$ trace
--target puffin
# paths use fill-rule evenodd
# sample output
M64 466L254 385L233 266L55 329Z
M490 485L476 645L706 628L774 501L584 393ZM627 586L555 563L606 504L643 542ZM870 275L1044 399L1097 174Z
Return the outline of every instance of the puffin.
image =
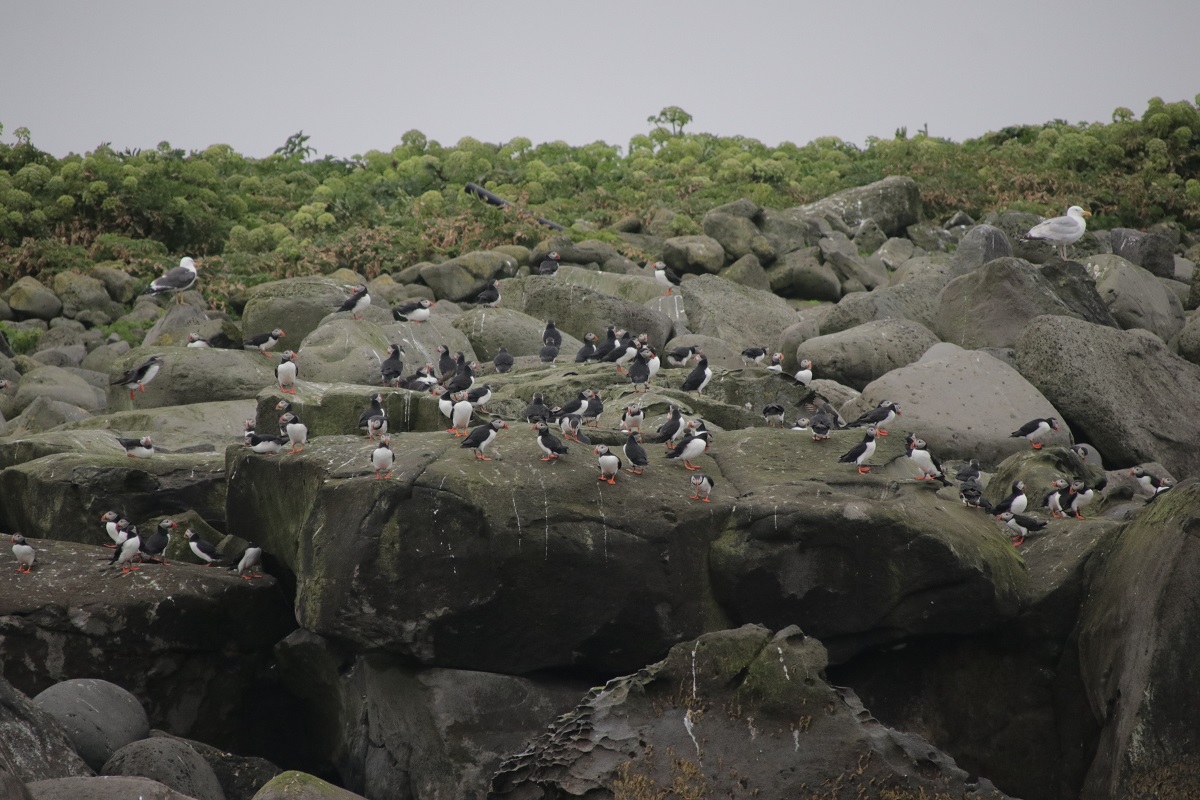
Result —
M436 351L439 355L438 368L438 373L443 381L448 380L457 372L458 365L456 360L449 350L447 345L442 344L437 346Z
M559 355L559 345L554 342L553 338L548 338L543 341L543 345L539 352L539 358L542 363L553 363Z
M160 521L154 533L147 537L141 539L140 552L147 558L167 566L171 566L165 557L166 550L169 545L171 532L177 527L177 523L168 518Z
M809 385L813 378L813 365L811 360L807 359L802 359L799 363L799 370L792 376L797 382L806 387Z
M1010 511L1006 511L997 516L1006 526L1017 532L1011 537L1012 545L1017 546L1022 545L1029 533L1040 531L1047 527L1047 523L1034 518Z
M578 414L581 410L585 408L591 396L591 389L586 389L579 392L578 396L563 406L555 410L559 415L572 414Z
M582 420L585 425L598 426L598 417L604 412L604 405L601 394L595 390L590 390L586 404L580 409L579 414Z
M818 442L830 439L830 431L839 428L840 415L826 400L817 405L809 423L811 428L813 441Z
M908 450L908 457L922 473L916 480L937 480L947 487L952 485L946 478L942 467L939 461L928 449L927 443L919 437L913 437Z
M697 360L697 365L687 377L681 387L681 391L695 391L699 396L711 379L713 374L706 357L703 351L699 351L696 356Z
M116 441L123 447L127 456L134 458L148 458L154 455L154 446L151 437L147 435L140 438L132 438L116 437Z
M645 415L644 411L639 402L635 401L624 409L622 413L619 426L622 431L640 431L642 422L644 421Z
M188 542L188 546L192 553L207 566L212 566L219 563L220 555L215 547L210 543L202 538L193 529L189 528L185 530L184 535Z
M582 418L579 414L567 413L563 413L558 409L552 410L552 417L557 423L564 438L583 444L590 443L585 435L581 437L580 430L583 424Z
M758 366L762 366L762 361L768 356L769 352L768 348L764 347L751 347L743 350L740 354L743 360L748 365L751 361Z
M155 378L164 362L161 355L153 355L135 368L126 371L118 378L111 381L111 385L120 385L129 390L131 402L135 397L135 389L145 392L145 385Z
M189 257L182 257L178 266L171 269L153 281L144 293L155 296L164 293L176 293L176 302L183 303L181 292L188 290L194 285L197 279L197 268L193 259Z
M507 423L498 418L494 418L489 423L473 428L463 441L459 447L473 450L476 460L493 460L484 454L484 450L494 441L498 434L499 430L508 428Z
M602 443L595 446L593 452L597 456L600 473L598 480L606 482L611 485L615 485L616 481L616 477L622 467L622 461L618 456L610 452L608 446Z
M383 399L381 394L375 393L370 396L370 405L360 415L357 426L360 430L367 429L369 436L369 440L373 440L374 438L371 428L371 420L375 418L382 418L386 419L386 412L382 406Z
M627 375L636 392L648 391L651 378L650 369L650 360L653 354L649 348L642 348L631 362L627 371ZM642 385L642 389L637 388Z
M711 491L715 486L715 480L706 474L702 473L690 476L690 484L693 492L689 499L693 499L708 503L710 500Z
M983 496L984 488L978 480L964 481L960 486L960 499L964 505L976 508L980 508L989 513L992 511L992 506Z
M371 297L365 284L359 284L351 290L351 294L340 306L335 313L339 313L349 311L355 320L361 320L360 312L367 308L371 303Z
M810 419L807 417L799 417L792 425L790 429L794 431L804 432L810 430Z
M392 308L392 315L394 320L404 322L423 323L431 317L431 310L435 303L427 299L422 298Z
M636 431L631 430L628 438L622 448L624 454L629 463L627 470L633 474L642 475L649 462L648 456L640 441L640 434Z
M261 547L251 541L236 564L229 567L229 571L235 571L238 576L245 580L250 580L263 577L263 574L254 568L261 568L263 551Z
M682 367L686 365L687 361L693 358L697 353L699 349L697 346L680 346L673 349L667 353L667 362L669 366L676 367Z
M369 419L367 424L368 440L373 442L376 437L381 437L387 434L388 426L388 420L386 416L374 416Z
M278 454L282 449L284 444L288 442L287 436L279 436L262 434L258 434L254 431L248 430L245 435L244 443L255 453L260 454Z
M387 358L381 362L380 369L383 385L393 385L400 381L405 367L403 360L404 351L402 346L396 342L389 345Z
M1028 499L1025 493L1026 486L1024 481L1018 480L1013 482L1010 495L1005 498L993 508L993 514L997 516L1005 512L1010 511L1019 514L1023 513L1028 507Z
M649 358L647 363L647 367L649 372L649 378L646 385L649 389L649 382L653 380L661 368L661 360L654 348L645 343L641 349L649 352Z
M498 306L501 300L500 281L495 280L490 282L486 288L478 294L475 300L476 304L492 307Z
M558 271L561 255L555 251L551 251L539 264L537 270L538 275L552 276Z
M674 447L673 441L677 438L683 426L682 413L680 408L675 405L671 405L668 412L668 417L666 421L659 426L656 432L658 436L654 441L657 443L666 443L667 450Z
M275 410L282 415L292 410L292 404L288 399L284 398L276 403ZM286 424L280 420L279 426L280 435L286 438ZM252 420L247 420L246 431L252 430Z
M467 398L471 403L474 408L486 411L485 407L492 397L492 391L490 385L485 383L468 391Z
M546 455L539 460L544 461L556 460L560 455L564 455L568 452L568 448L556 437L550 432L548 424L544 421L538 421L535 426L535 430L538 432L537 441L539 447Z
M867 463L874 453L876 448L876 438L877 430L873 425L867 427L863 440L837 459L841 463L851 463L857 466L859 474L867 474L871 468Z
M599 339L595 333L589 332L585 334L583 346L577 352L574 359L575 363L583 363L594 357L597 349L596 343Z
M969 463L958 470L955 475L955 479L961 482L976 481L980 478L981 472L981 467L978 459L972 458Z
M784 357L782 353L773 353L770 359L770 363L766 367L767 371L777 374L782 373L782 366Z
M672 270L662 261L656 261L651 266L654 272L655 280L661 285L667 289L663 296L668 296L672 294L674 286L679 286L681 282L680 276Z
M468 363L464 362L459 364L457 372L445 383L445 387L449 390L453 392L467 391L475 384L474 370L479 365L474 362Z
M1063 510L1062 501L1064 497L1069 497L1069 490L1070 482L1065 479L1056 479L1052 482L1050 491L1044 497L1042 507L1050 512L1052 517L1060 519L1063 515Z
M105 531L112 541L112 544L104 543L103 546L109 548L115 548L124 541L127 535L127 528L128 522L124 527L119 524L124 521L118 512L111 510L102 515L101 520L105 527Z
M452 427L446 430L459 438L467 436L467 428L470 422L474 407L468 398L466 391L461 391L453 395L454 403L451 410L451 417Z
M186 347L194 349L210 348L210 343L197 332L191 332L188 334Z
M296 394L295 384L298 377L298 367L296 354L290 350L285 350L281 355L280 363L275 366L275 374L281 393Z
M375 480L391 478L391 471L394 461L394 455L390 447L390 437L386 435L381 436L378 444L372 452L371 462L375 472Z
M544 401L542 393L534 393L530 403L523 412L522 417L526 419L527 423L534 425L539 421L545 422L551 418L551 409Z
M596 360L602 360L617 346L619 335L615 327L610 325L606 332L606 337L605 341L597 346L590 358Z
M439 384L433 364L428 363L420 368L412 375L398 382L398 388L402 388L420 391L430 390Z
M1070 206L1065 215L1048 219L1033 227L1020 238L1026 241L1042 241L1055 245L1062 260L1066 261L1066 248L1080 239L1086 231L1086 218L1092 214L1079 206Z
M288 454L294 454L301 451L307 442L308 428L294 412L288 411L279 418L279 422L291 445Z
M557 347L561 347L563 340L562 334L555 326L554 320L547 320L545 329L542 335L542 341L546 344L552 344Z
M1033 419L1014 432L1010 433L1009 438L1018 438L1023 437L1027 439L1035 450L1040 450L1043 446L1039 440L1050 432L1059 430L1056 417Z
M109 564L120 563L123 574L133 571L138 571L140 567L133 565L131 561L140 550L141 542L136 527L122 519L125 537L115 550Z
M846 427L860 427L866 425L874 427L878 436L886 436L890 434L883 426L891 423L901 412L899 406L892 401L884 399L875 408L866 412L853 422L849 423Z
M281 339L285 337L285 331L280 328L276 328L268 333L259 334L244 341L244 349L249 350L258 350L265 357L271 357L267 351L275 346Z
M692 471L701 469L690 462L705 452L712 440L712 434L706 431L702 431L695 434L688 433L671 452L667 453L667 459L678 459L683 461L685 468Z
M513 356L509 352L506 347L502 346L493 358L493 365L497 373L502 374L508 373L513 369L515 361Z
M1074 480L1070 488L1069 504L1065 503L1063 509L1065 515L1074 517L1078 519L1085 519L1081 511L1094 500L1095 494L1106 486L1107 479L1103 478L1095 487L1088 487L1084 480Z
M770 403L764 406L761 413L768 427L773 427L777 424L781 427L783 426L786 413L785 407L779 403Z
M1138 466L1131 469L1129 474L1134 477L1137 481L1141 490L1152 496L1156 496L1171 489L1173 485L1170 481L1160 478L1147 471L1142 467Z
M10 539L12 547L12 551L17 561L17 573L30 574L32 567L36 560L36 551L32 546L28 544L25 538L21 533L18 532L11 535Z

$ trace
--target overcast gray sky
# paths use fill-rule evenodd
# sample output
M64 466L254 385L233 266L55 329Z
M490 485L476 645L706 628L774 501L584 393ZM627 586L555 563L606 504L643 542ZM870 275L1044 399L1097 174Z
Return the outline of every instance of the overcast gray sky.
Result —
M265 156L302 128L320 153L344 157L397 145L403 132L415 128L447 145L467 136L494 143L517 137L582 144L598 140L621 146L650 127L645 120L667 105L679 105L694 117L690 130L801 144L830 134L861 145L869 136L890 137L898 126L959 140L1017 123L1108 121L1114 108L1127 105L1140 115L1149 97L1192 100L1200 90L1200 0L945 2L930 0L743 2L696 0L382 2L104 0L13 0L0 14L0 120L8 143L15 128L29 127L35 145L56 155L92 150L100 143L149 149L162 140L189 150L223 142L249 156Z

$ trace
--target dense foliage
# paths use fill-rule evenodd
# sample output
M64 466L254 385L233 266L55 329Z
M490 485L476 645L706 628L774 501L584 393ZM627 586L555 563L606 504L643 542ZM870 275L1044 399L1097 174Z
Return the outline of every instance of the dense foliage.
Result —
M622 148L601 142L575 147L557 141L536 146L524 137L494 145L467 138L447 147L414 130L404 133L396 147L346 159L316 158L301 131L267 159L246 158L224 144L188 153L163 143L151 151L117 151L105 144L90 153L56 158L37 149L26 129L17 129L14 142L0 144L0 280L116 260L142 276L156 274L163 263L185 253L205 259L206 289L215 301L237 287L273 278L349 267L369 276L504 243L534 243L546 233L528 212L493 208L462 192L465 182L475 182L543 217L564 223L577 238L612 237L601 229L631 215L646 219L658 209L673 209L673 233L695 233L706 209L744 196L770 208L794 206L893 174L910 175L919 182L930 215L937 220L960 208L975 216L1003 206L1057 214L1070 202L1091 208L1098 225L1142 227L1165 219L1195 228L1200 222L1200 108L1188 101L1167 103L1155 97L1140 118L1127 108L1116 109L1111 123L1053 123L1007 128L961 144L900 130L892 140L872 139L862 148L835 138L771 147L752 139L685 132L691 115L672 105L647 121L654 127Z

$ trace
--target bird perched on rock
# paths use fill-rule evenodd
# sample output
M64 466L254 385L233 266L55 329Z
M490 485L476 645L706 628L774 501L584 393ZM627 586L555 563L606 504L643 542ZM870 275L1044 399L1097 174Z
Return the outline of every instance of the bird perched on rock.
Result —
M370 396L369 400L370 404L360 415L357 427L361 430L367 430L370 440L374 440L374 432L371 425L371 420L381 418L386 419L386 412L382 405L383 401L383 396L379 393L375 393ZM386 433L386 427L382 432Z
M486 383L467 391L467 398L475 409L486 411L486 406L492 397L492 390L489 384Z
M288 442L287 436L278 436L266 434L259 434L254 431L250 430L245 433L244 443L255 453L260 454L277 454L281 451L284 444Z
M773 353L766 368L770 372L778 374L782 373L783 363L784 358L782 353Z
M1173 485L1170 481L1160 478L1149 472L1142 467L1138 466L1131 469L1129 474L1134 477L1137 481L1141 490L1152 496L1156 496L1171 489Z
M546 455L539 460L548 461L555 460L568 453L568 448L556 437L550 432L548 424L544 421L538 421L535 426L537 433L537 442L539 447Z
M865 425L874 427L878 436L886 436L890 434L883 426L890 424L897 416L901 415L900 407L892 401L884 399L874 408L864 413L854 421L849 423L846 427L860 427Z
M135 389L145 392L145 384L150 382L156 377L164 363L162 355L151 355L146 361L134 368L126 371L120 377L113 380L110 385L119 385L129 390L131 402L135 397Z
M375 472L375 479L378 480L391 477L391 471L394 461L394 455L390 447L390 438L386 434L381 436L378 444L372 452L371 462Z
M764 347L750 347L743 350L740 354L743 360L747 365L751 362L761 367L763 361L769 354L768 348Z
M468 363L464 361L458 364L457 370L453 376L445 383L445 387L453 392L467 391L473 387L475 380L474 372L478 365L475 361Z
M598 390L589 390L587 400L579 412L580 417L585 425L598 426L598 417L604 412L604 405L602 396Z
M634 474L641 475L649 464L648 456L640 441L640 434L636 431L630 431L629 436L622 449L629 464L626 470Z
M508 428L507 423L498 418L494 418L488 423L474 428L465 438L460 447L473 450L476 460L493 460L484 454L485 449L496 439L499 430Z
M916 480L938 480L945 486L951 486L950 482L945 477L943 469L937 458L929 451L927 443L919 437L915 437L911 441L908 451L908 456L913 463L922 473Z
M476 297L475 302L480 305L491 307L496 307L501 301L500 280L494 280L482 291Z
M681 409L677 406L671 405L668 412L668 418L656 430L657 437L654 441L658 443L665 443L668 449L673 449L675 440L681 435L684 426Z
M435 350L438 354L438 373L443 381L449 380L457 372L458 364L454 356L451 354L448 346L441 344Z
M24 536L19 532L11 535L10 539L12 546L12 551L17 561L17 573L30 574L32 567L36 561L36 550L32 546L28 544Z
M809 420L813 442L830 440L830 431L840 428L842 420L837 411L826 401L822 401L812 406L812 414Z
M123 527L125 537L115 550L108 564L121 564L123 574L141 569L132 564L132 559L140 550L141 542L136 527L124 520L120 521L125 523Z
M545 422L550 420L551 416L551 409L545 402L542 393L534 393L529 404L521 415L526 421L532 425L539 421Z
M220 560L220 555L215 546L199 536L197 532L190 528L187 528L184 534L185 538L188 542L188 546L191 552L206 566L218 565Z
M622 413L619 427L623 431L640 431L641 425L644 420L645 414L644 410L639 402L635 401L624 409Z
M796 381L802 385L807 387L811 382L813 378L813 365L811 360L804 359L799 362L799 370L792 376Z
M663 296L668 296L672 294L674 286L679 286L681 283L681 278L662 261L656 261L651 266L654 271L655 280L661 285L667 289Z
M561 255L555 251L551 251L537 266L537 274L549 276L554 274L558 271Z
M284 330L280 328L276 328L268 333L259 334L244 341L244 349L249 350L257 350L265 357L271 357L267 351L275 346L286 335Z
M1088 487L1086 481L1080 479L1073 481L1070 488L1069 503L1064 501L1063 506L1064 515L1081 519L1085 519L1081 511L1094 500L1096 493L1102 490L1106 485L1108 479L1102 478L1095 487Z
M539 358L542 363L553 363L558 356L560 347L554 343L553 339L545 339L543 345L539 352Z
M589 332L584 335L584 344L577 352L574 359L575 363L583 363L594 357L597 350L597 344L598 338L595 333Z
M1063 499L1069 497L1070 480L1062 479L1056 479L1052 482L1050 491L1044 497L1042 507L1050 512L1052 517L1059 518L1063 516Z
M627 371L627 375L636 392L648 391L651 378L650 363L653 353L649 348L642 348L631 362ZM644 387L639 390L639 386Z
M1017 480L1012 483L1011 488L1011 493L996 505L993 509L993 514L997 516L1005 512L1011 511L1018 514L1022 513L1028 508L1028 498L1025 493L1026 485L1023 480Z
M960 484L960 499L964 505L985 510L986 512L991 513L992 509L991 503L983 497L983 485L977 480L973 479Z
M1028 241L1042 241L1055 245L1061 258L1066 261L1066 248L1080 239L1086 231L1086 218L1091 216L1090 212L1078 206L1072 206L1067 209L1066 215L1048 219L1031 228L1021 239Z
M425 322L430 318L432 308L436 304L432 301L424 298L408 302L392 308L393 320L417 323Z
M1017 532L1011 538L1013 546L1019 546L1024 543L1029 533L1040 531L1047 527L1047 523L1034 518L1009 511L999 514L998 519L1002 520L1006 526Z
M686 365L687 361L695 357L699 349L697 346L682 346L671 349L667 354L667 364L672 367L682 367Z
M515 361L513 356L509 352L506 347L502 346L493 358L493 365L497 373L504 374L509 372L513 369Z
M404 379L397 382L396 384L398 388L402 388L419 391L428 391L437 386L439 382L433 364L427 363L411 375Z
M289 411L283 414L278 420L291 445L288 454L294 454L301 451L307 442L308 428L294 412Z
M197 268L193 259L189 257L182 257L178 266L171 269L152 282L144 294L156 295L164 293L175 293L177 302L182 304L182 297L180 293L189 289L195 284L198 275Z
M361 320L361 312L371 305L371 298L366 284L359 284L351 290L351 294L340 306L335 313L339 313L349 311L355 320Z
M863 440L837 459L841 463L850 463L856 466L859 474L865 474L870 471L870 467L867 463L874 453L876 448L876 440L877 429L873 426L869 426L866 430Z
M761 413L768 427L783 426L786 413L786 409L782 403L771 403L764 406Z
M124 520L118 512L111 510L102 515L101 520L105 527L105 531L112 541L112 544L104 543L103 547L115 548L127 538L127 532L128 522ZM124 526L120 525L121 522L125 522Z
M581 434L581 430L583 423L582 417L578 414L561 413L558 409L552 412L552 418L556 420L561 432L566 439L582 444L590 444L590 440L585 435Z
M388 357L380 363L381 378L384 385L395 385L402 377L405 365L403 360L404 352L403 347L397 343L391 343L388 350Z
M295 384L298 377L298 360L296 354L290 350L285 350L281 355L280 363L275 366L275 376L281 392L285 393L296 394Z
M1018 438L1023 437L1027 439L1035 450L1039 450L1044 446L1039 440L1050 432L1059 430L1056 418L1052 417L1044 419L1040 418L1029 421L1018 430L1009 434L1010 438Z
M696 499L706 503L710 501L711 492L715 485L715 480L703 473L690 476L690 484L693 492L689 499Z
M246 549L236 564L229 567L229 571L235 571L238 576L245 580L250 580L263 577L262 573L256 570L256 567L261 568L263 551L261 547L254 543L249 543Z
M961 482L972 481L977 481L981 475L981 468L978 459L971 459L969 463L961 468L956 472L955 479Z
M544 344L552 344L557 347L561 347L563 340L561 332L555 326L554 320L547 320L545 328L542 335L542 340Z
M141 555L150 560L169 566L169 562L165 558L165 553L169 545L171 532L177 528L177 523L169 519L161 520L154 533L141 539L140 549Z
M451 411L451 417L452 427L446 431L460 438L468 435L468 428L474 408L465 391L461 391L453 395L454 402Z
M705 452L712 440L712 435L706 431L695 434L687 434L674 449L667 453L667 459L677 459L682 461L686 469L694 471L702 468L691 463L696 458Z
M687 377L681 387L681 391L695 391L698 395L702 394L703 390L711 380L713 374L706 357L703 351L699 351L696 356L697 360L697 365Z
M140 438L132 438L116 437L116 441L123 447L127 456L135 458L148 458L154 455L154 445L151 437L147 435Z
M606 482L611 485L615 485L617 475L622 467L621 459L616 455L610 452L606 444L597 444L594 448L593 453L597 456L600 473L598 480Z
M210 343L197 332L191 332L188 334L186 348L198 349L210 348Z

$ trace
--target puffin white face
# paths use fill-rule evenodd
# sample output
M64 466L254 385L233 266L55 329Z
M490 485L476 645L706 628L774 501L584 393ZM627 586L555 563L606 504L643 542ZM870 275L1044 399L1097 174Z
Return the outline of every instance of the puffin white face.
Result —
M608 449L607 445L603 444L597 444L594 449L594 454L598 456L603 456L608 454Z
M140 441L140 445L147 448L152 447L152 441L151 437L147 435L143 437Z

